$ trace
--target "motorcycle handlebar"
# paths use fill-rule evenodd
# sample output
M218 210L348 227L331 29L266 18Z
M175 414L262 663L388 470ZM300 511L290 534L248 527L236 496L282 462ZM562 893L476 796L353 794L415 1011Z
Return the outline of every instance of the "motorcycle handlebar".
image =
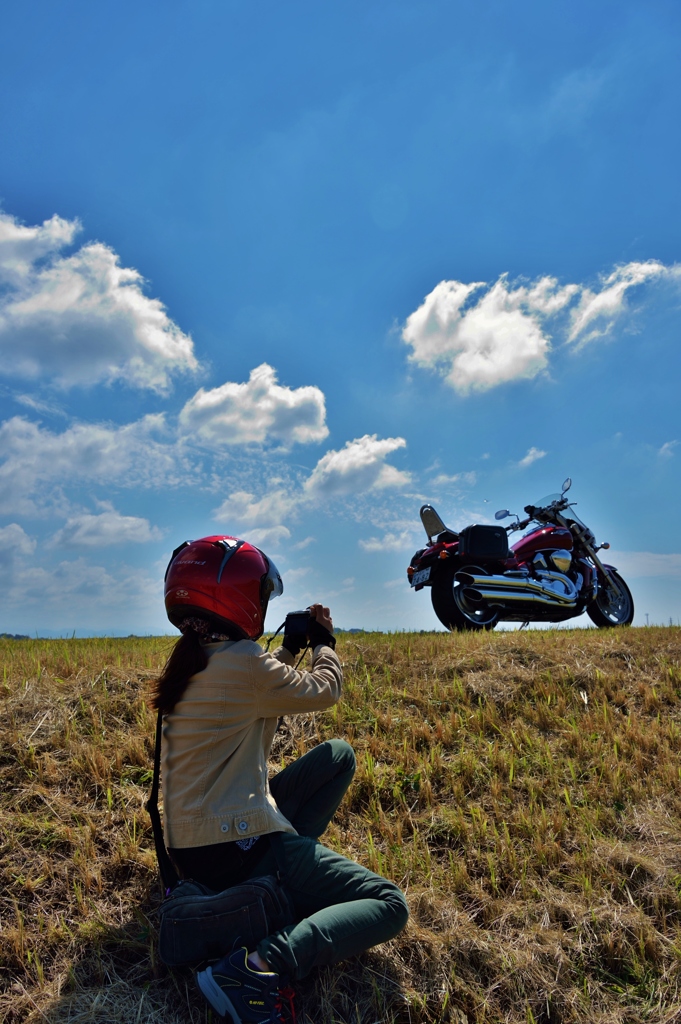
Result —
M521 529L525 529L531 521L531 517L522 521L519 520L515 523L505 528L510 533Z
M536 518L539 513L548 511L557 512L562 511L569 507L569 503L566 499L562 498L545 507L530 505L524 507L524 510L531 519Z
M527 514L528 518L522 521L518 521L514 524L506 528L509 533L520 529L524 529L530 524L532 520L537 518L538 514L544 511L541 507L529 505L524 507L524 510ZM547 506L555 511L560 511L568 507L568 503L564 498L560 501L554 502L553 506Z

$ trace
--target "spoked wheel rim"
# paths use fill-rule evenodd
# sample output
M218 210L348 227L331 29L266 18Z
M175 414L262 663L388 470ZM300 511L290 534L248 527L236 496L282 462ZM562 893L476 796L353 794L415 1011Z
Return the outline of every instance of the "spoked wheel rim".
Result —
M628 622L631 614L632 602L628 593L623 589L616 589L612 586L600 589L596 601L601 612L613 625L619 625Z

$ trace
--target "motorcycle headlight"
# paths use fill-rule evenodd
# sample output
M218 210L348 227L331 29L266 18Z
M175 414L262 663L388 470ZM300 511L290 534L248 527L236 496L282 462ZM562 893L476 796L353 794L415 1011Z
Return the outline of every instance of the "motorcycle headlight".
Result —
M549 556L552 564L555 569L561 572L567 572L570 568L572 560L572 555L567 549L558 549L551 552Z

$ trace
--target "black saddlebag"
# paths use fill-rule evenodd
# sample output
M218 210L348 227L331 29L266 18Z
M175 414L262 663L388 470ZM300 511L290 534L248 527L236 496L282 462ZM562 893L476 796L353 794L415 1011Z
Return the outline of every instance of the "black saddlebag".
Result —
M458 554L478 560L502 560L509 557L508 536L504 527L490 525L471 525L462 530L459 536L459 543Z

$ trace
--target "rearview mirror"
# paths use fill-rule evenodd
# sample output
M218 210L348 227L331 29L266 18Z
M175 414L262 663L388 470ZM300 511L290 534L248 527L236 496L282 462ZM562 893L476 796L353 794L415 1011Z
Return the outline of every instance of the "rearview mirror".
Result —
M567 477L563 483L562 488L562 492L563 494L567 492L570 488L572 483L571 477Z
M495 513L495 519L500 520L508 517L511 515L510 511L506 509L502 509Z
M421 507L420 512L421 520L428 538L430 540L446 530L445 525L436 511L431 505L426 504Z

